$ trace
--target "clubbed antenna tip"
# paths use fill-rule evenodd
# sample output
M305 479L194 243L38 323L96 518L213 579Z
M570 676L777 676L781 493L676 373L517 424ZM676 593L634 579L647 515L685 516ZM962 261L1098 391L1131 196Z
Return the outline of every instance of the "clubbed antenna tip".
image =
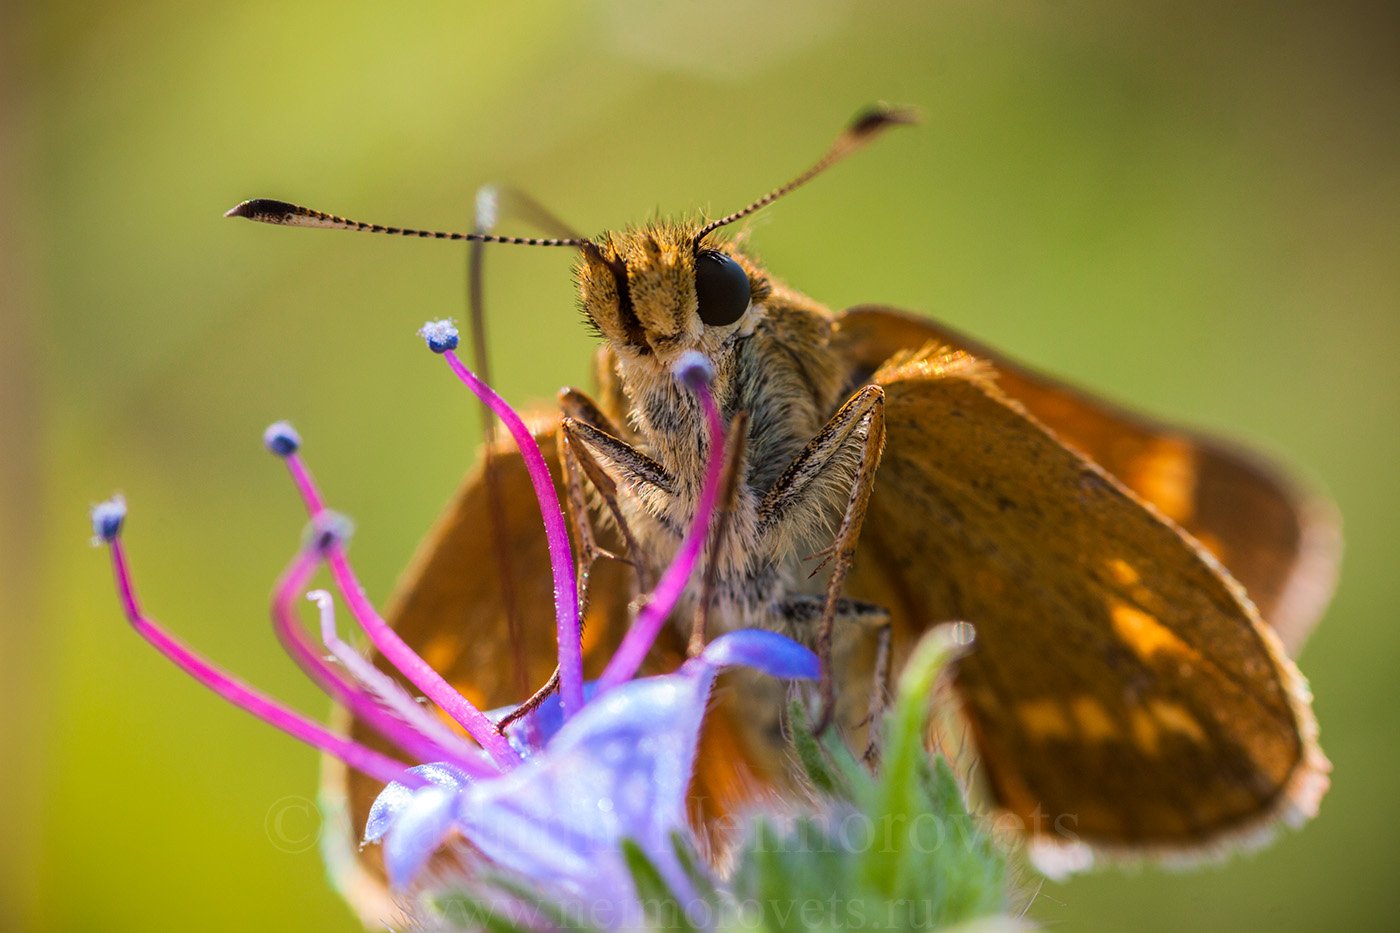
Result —
M224 217L240 217L265 223L284 224L288 223L290 218L297 214L297 207L289 202L264 198L256 198L241 202L224 213Z
M712 221L702 227L695 237L695 243L699 244L709 233L749 215L805 184L830 167L863 147L888 127L918 123L918 112L912 108L878 104L858 114L818 161L787 183L778 187L739 210Z
M916 107L894 106L880 103L857 115L846 132L855 139L864 140L889 127L907 125L914 125L920 122L921 116Z

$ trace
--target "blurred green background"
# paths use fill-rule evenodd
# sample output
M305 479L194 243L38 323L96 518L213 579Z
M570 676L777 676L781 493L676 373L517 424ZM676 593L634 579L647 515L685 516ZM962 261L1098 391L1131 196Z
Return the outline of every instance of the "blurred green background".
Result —
M1 158L0 555L4 844L0 849L0 929L354 929L352 917L326 885L315 843L316 756L203 692L144 646L120 619L104 555L87 547L86 506L118 489L132 502L128 544L147 606L183 637L258 684L314 712L326 705L277 649L266 623L266 597L303 524L291 489L258 440L269 420L293 418L333 502L358 520L355 554L372 596L381 599L472 455L476 409L412 335L424 318L461 313L463 250L447 244L256 227L219 216L242 197L272 195L381 222L462 228L479 182L515 182L588 233L667 212L734 209L809 162L857 108L878 98L921 106L924 126L898 132L757 219L752 244L772 271L834 307L878 301L927 311L1043 367L1142 408L1256 441L1332 491L1345 517L1348 552L1337 600L1303 655L1336 781L1317 821L1262 853L1199 872L1106 873L1042 889L1031 915L1064 928L1366 927L1400 916L1396 604L1400 370L1400 34L1393 4L1171 4L1152 10L1111 2L806 2L434 4L252 3L206 6L145 2L6 4L0 15ZM573 310L568 251L492 250L488 297L499 390L517 404L548 400L560 384L585 382L591 345Z

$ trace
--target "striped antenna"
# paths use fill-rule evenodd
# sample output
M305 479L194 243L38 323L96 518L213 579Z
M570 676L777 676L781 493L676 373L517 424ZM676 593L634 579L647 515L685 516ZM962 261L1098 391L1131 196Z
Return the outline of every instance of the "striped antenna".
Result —
M861 148L889 127L918 123L918 112L911 108L893 107L881 104L859 114L848 126L823 156L809 168L787 183L778 187L740 210L710 222L701 229L694 241L697 245L709 233L757 211L806 183L830 167Z

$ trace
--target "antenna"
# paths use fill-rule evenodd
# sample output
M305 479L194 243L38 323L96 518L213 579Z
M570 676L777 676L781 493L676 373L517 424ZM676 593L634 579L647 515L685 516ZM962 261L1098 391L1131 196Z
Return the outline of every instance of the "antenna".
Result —
M364 223L276 199L256 198L242 202L225 213L225 217L243 217L254 221L276 225L348 230L401 236L485 243L500 243L512 245L585 248L593 246L590 240L579 236L543 238L495 235L482 232L467 233L435 231Z
M880 104L857 115L822 157L809 168L787 183L776 188L740 210L713 221L704 226L696 236L694 241L697 245L707 234L755 212L806 183L827 169L863 147L889 127L918 123L918 112L912 108L896 107Z

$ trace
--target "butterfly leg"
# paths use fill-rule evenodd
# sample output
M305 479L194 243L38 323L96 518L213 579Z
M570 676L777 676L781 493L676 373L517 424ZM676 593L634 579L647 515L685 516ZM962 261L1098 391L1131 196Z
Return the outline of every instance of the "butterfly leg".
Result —
M878 752L879 726L888 703L891 632L891 619L888 610L878 605L846 598L838 598L833 612L832 667L847 674L837 686L834 702L828 702L827 707L834 710L834 719L846 734L853 747L864 749L863 756L867 763L874 764ZM814 595L789 597L778 604L776 614L785 633L809 642L826 610L826 598ZM858 686L869 682L868 698Z
M892 627L886 612L884 624L877 630L874 669L872 675L872 687L865 720L867 731L863 760L873 768L878 762L882 720L889 703L889 678L892 636Z
M570 391L561 396L564 406L564 417L561 423L561 437L566 438L576 457L580 469L599 492L625 543L629 559L637 570L639 584L644 592L652 585L654 568L647 566L647 553L639 547L623 511L621 502L640 502L644 508L649 504L668 503L673 499L676 483L664 467L622 439L603 414L583 394Z
M616 482L610 477L587 446L578 436L577 423L586 424L615 439L620 434L610 420L587 395L575 389L567 388L560 392L559 400L564 418L560 431L560 454L570 506L570 519L582 552L581 559L590 566L598 557L608 556L631 564L636 572L639 591L646 592L652 584L646 562L640 559L641 550L621 510ZM584 482L585 478L593 488L606 509L622 540L625 556L614 554L598 545L596 532L589 519L590 513Z
M842 485L850 484L841 521L825 559L832 565L825 593L825 608L817 625L816 650L823 663L821 691L824 706L819 731L829 724L833 712L832 633L843 584L854 558L856 544L869 502L885 439L884 392L878 385L867 385L850 398L784 471L759 505L760 528L779 549L786 549L821 524L833 498L839 499Z
M586 619L591 568L599 557L609 557L630 563L634 568L639 589L644 591L650 588L649 572L638 545L621 510L617 495L617 485L602 467L580 436L581 426L586 426L602 435L615 438L616 430L608 418L586 394L567 387L559 395L563 418L559 432L559 454L569 507L565 512L578 546L579 611L581 619ZM584 485L585 478L594 489L608 511L622 539L627 556L623 558L602 547L598 542ZM537 708L559 686L559 671L557 666L548 681L526 700L500 720L497 728L502 731L513 722Z

